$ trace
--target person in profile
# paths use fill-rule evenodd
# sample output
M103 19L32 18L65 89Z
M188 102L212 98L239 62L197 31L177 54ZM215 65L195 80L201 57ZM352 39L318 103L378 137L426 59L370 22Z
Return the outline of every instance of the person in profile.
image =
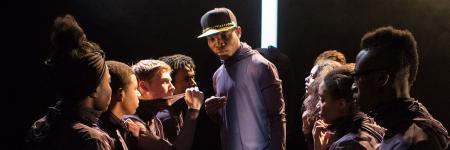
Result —
M67 15L56 18L53 25L53 31L51 39L54 49L53 53L46 62L53 86L57 89L60 100L55 107L51 107L47 115L35 122L32 126L29 132L26 141L29 149L59 150L63 149L72 150L86 149L87 150L106 150L113 149L113 141L110 136L99 128L97 123L101 113L106 111L110 102L111 96L111 89L109 84L110 76L105 60L105 56L99 45L87 40L83 30L71 15Z
M100 116L99 123L100 128L108 133L109 136L114 139L114 150L122 150L133 149L136 144L136 139L128 129L126 123L122 119L124 115L131 115L135 113L139 103L138 98L140 94L137 88L137 80L130 66L124 63L118 61L108 60L106 63L110 72L111 80L110 84L112 91L111 101L107 111Z
M353 82L354 64L348 64L337 68L327 73L324 78L319 87L318 93L320 97L320 119L316 121L313 131L314 147L315 150L320 150L327 149L331 150L344 149L350 149L355 150L359 149L364 150L375 150L378 146L384 134L385 129L377 125L372 118L369 117L358 109L356 102L353 97L353 93L351 89Z
M172 68L171 77L173 79L172 82L175 88L174 93L175 95L185 93L185 90L189 88L196 87L197 85L195 78L195 73L196 75L195 69L196 67L192 58L188 56L180 54L175 54L173 55L160 57L158 59L166 63ZM185 115L188 107L187 106L183 99L178 101L174 104L168 108L162 111L158 112L157 116L159 120L161 120L164 130L165 135L170 142L173 142L180 133L181 129L183 125L183 118Z
M172 105L167 97L174 97L173 93L175 88L172 84L170 75L171 69L169 65L159 60L149 59L147 60L142 60L132 66L133 72L136 74L138 82L138 88L141 95L139 97L139 105L135 114L127 116L123 119L130 121L127 121L129 129L134 135L137 135L137 145L136 149L145 149L166 150L170 149L183 150L188 150L191 148L195 131L198 115L204 99L203 93L196 87L186 89L184 93L184 101L188 107L180 133L173 142L168 141L162 123L156 116L158 112Z
M361 38L361 49L356 58L356 65L354 77L355 81L353 86L355 94L362 110L370 113L377 123L387 129L380 145L381 150L431 149L435 150L447 148L450 140L448 133L444 126L430 114L425 106L416 99L411 97L410 91L418 72L419 58L416 40L410 31L398 29L389 26L387 27L380 27L373 31L368 32Z

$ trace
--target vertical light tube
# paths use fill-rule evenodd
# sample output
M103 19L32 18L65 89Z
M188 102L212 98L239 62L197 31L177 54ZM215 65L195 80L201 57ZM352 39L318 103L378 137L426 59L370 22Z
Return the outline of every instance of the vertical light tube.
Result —
M271 45L275 47L277 47L277 16L278 0L262 0L261 19L261 48L265 48Z

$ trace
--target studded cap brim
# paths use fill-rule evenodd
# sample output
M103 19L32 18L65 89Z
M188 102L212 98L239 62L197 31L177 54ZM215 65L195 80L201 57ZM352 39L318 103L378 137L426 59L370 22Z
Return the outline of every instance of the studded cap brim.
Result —
M226 31L227 31L236 27L235 25L231 26L228 26L220 28L215 29L213 28L207 30L197 37L197 38L201 38L211 35Z

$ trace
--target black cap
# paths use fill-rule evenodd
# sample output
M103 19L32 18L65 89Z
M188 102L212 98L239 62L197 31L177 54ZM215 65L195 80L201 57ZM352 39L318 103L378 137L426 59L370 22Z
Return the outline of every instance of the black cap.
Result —
M216 8L214 9L209 11L204 14L201 18L201 25L203 30L201 35L197 37L200 38L214 34L232 29L236 27L237 27L237 21L235 16L232 11L227 8Z

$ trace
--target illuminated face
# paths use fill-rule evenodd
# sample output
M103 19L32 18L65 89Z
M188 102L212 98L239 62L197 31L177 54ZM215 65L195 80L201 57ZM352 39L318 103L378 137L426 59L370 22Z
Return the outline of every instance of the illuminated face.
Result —
M230 57L236 52L240 45L241 28L240 27L236 27L236 28L226 31L211 35L207 37L208 45L213 52L222 60L226 60Z
M129 115L134 114L139 104L139 100L138 98L140 95L138 88L137 80L135 75L130 75L129 78L129 84L125 86L127 88L125 89L124 90L124 98L121 104L122 109L124 110L124 114L127 115Z
M195 80L195 71L193 68L189 67L185 67L185 68L177 70L174 76L174 78L175 94L179 94L184 93L187 88L197 86L197 84Z
M175 88L172 84L171 81L172 80L169 71L163 71L163 72L154 76L151 80L152 81L146 81L145 84L148 94L146 97L142 97L142 98L152 100L164 97L173 95Z
M343 115L342 107L340 105L341 102L339 101L346 101L342 99L333 99L330 94L327 90L328 90L324 83L325 82L322 82L319 87L318 95L320 96L321 106L320 116L323 121L328 124L332 124Z
M307 94L311 94L309 93L307 92L312 90L309 89L311 89L311 85L314 81L317 75L318 66L316 65L311 69L310 74L310 75L305 78L305 90Z

